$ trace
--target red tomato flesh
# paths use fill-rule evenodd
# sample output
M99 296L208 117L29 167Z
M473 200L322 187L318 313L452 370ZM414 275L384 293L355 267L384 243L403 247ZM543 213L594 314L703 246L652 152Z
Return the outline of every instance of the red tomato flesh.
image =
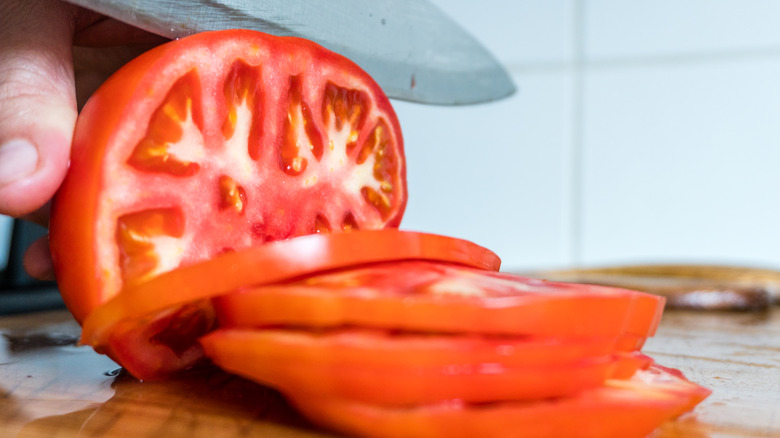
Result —
M218 254L307 234L393 227L399 225L407 200L403 143L399 122L388 100L374 80L352 62L307 40L271 36L244 29L196 34L153 49L121 68L96 91L80 113L75 130L69 172L53 203L50 230L51 250L61 294L76 319L82 322L92 310L129 287L137 286L162 273L210 259Z
M456 400L427 405L404 407L388 407L345 399L318 397L305 394L286 394L296 407L316 424L353 436L368 438L480 438L484 437L499 438L509 437L546 438L576 437L587 438L644 438L665 421L673 419L697 404L709 395L710 391L684 379L669 379L669 373L652 365L648 370L641 370L630 380L610 380L600 387L584 390L572 396L545 400L472 404Z
M409 261L352 268L310 277L288 284L244 289L221 297L215 303L220 324L225 327L256 327L285 325L327 328L347 325L415 331L548 336L628 336L623 345L641 346L641 340L654 334L663 311L664 299L658 296L622 289L544 281L503 273L426 261Z

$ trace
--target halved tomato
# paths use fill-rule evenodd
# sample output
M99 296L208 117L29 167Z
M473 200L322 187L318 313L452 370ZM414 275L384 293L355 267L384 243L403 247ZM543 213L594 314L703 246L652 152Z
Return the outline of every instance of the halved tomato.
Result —
M138 378L151 379L160 378L193 364L203 356L197 339L213 328L215 321L209 298L252 285L265 284L298 278L320 272L366 264L399 260L432 260L498 270L501 260L489 250L468 241L431 234L386 229L356 231L345 233L303 236L219 255L210 260L174 270L128 288L90 313L83 325L82 342L110 356Z
M404 330L461 333L549 336L627 336L624 346L640 346L643 339L654 334L663 311L664 301L663 297L622 289L544 281L503 273L427 261L408 261L360 267L309 277L293 283L244 289L219 298L215 303L220 324L225 327L254 327L285 325L327 328L347 325Z
M589 438L644 438L665 421L672 419L694 406L709 395L710 391L683 379L669 382L667 372L652 365L648 370L638 371L631 381L610 380L603 386L582 391L572 396L545 400L475 404L454 400L434 404L402 407L388 407L345 399L319 397L304 393L298 394L288 393L287 396L299 410L315 423L346 434L366 438L480 438L485 437L498 438L511 437L544 438L576 437Z
M80 322L94 309L129 287L137 286L162 273L224 253L305 234L398 226L407 200L403 143L400 127L390 103L376 83L354 63L311 42L294 38L274 37L245 29L200 33L159 46L127 64L94 93L78 117L69 172L52 206L50 241L59 288L69 309Z
M522 355L507 355L505 359L500 352L487 353L491 346L489 340L478 347L492 362L482 362L479 355L470 355L469 348L480 342L459 337L430 335L426 342L422 336L374 336L356 330L341 335L363 347L344 348L329 335L315 335L277 331L239 332L218 330L201 339L206 355L223 369L275 388L286 394L306 394L312 397L339 398L384 405L411 405L453 399L471 402L491 402L507 400L528 400L563 396L599 386L618 369L622 375L631 374L645 363L632 356L607 354L568 358L571 352L549 353L547 362L538 358L524 361ZM524 346L522 341L504 341L502 347L544 350L544 345ZM288 341L297 336L298 353L289 345L275 352L274 347ZM412 353L421 351L422 344L436 348L420 359L412 357ZM364 359L372 353L378 354L372 359ZM372 349L367 344L373 341L377 343ZM402 356L392 357L396 351Z

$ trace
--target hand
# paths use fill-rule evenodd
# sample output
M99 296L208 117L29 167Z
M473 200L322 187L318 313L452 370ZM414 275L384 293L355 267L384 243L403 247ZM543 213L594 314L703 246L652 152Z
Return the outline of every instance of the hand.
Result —
M67 170L72 136L78 109L92 92L116 69L132 58L166 39L58 0L0 0L0 214L27 219L46 226L48 219L48 203L61 183ZM39 278L54 278L46 238L31 245L23 260L29 275Z

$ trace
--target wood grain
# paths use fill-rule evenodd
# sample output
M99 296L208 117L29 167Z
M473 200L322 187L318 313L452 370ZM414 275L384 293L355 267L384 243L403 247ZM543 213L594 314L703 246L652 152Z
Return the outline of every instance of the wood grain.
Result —
M667 297L667 306L683 309L722 310L756 310L769 308L773 303L780 305L780 270L740 266L681 264L625 265L527 272L522 274L533 277L568 282L598 284L643 291L658 294Z
M308 438L333 436L310 427L275 391L217 371L208 371L165 382L139 382L124 375L113 375L117 365L87 348L73 345L80 329L66 312L49 312L0 318L0 438L170 437L211 438L258 436L286 438ZM652 438L693 438L780 437L780 311L754 313L667 311L657 334L644 349L661 364L681 369L689 378L714 390L713 394L694 411L660 428Z

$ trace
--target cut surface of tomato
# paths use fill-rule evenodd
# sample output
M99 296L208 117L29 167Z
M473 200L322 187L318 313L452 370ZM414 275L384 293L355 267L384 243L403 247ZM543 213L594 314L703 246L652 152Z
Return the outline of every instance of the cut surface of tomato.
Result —
M416 331L549 336L626 336L643 339L654 334L663 310L664 299L659 296L614 288L543 281L509 274L425 261L410 261L360 267L309 277L293 283L246 289L219 298L216 302L217 316L224 327L259 327L273 325L295 325L326 328L348 325ZM634 344L641 347L641 341L634 339Z
M664 422L672 419L695 406L709 394L709 390L687 381L665 382L667 373L652 366L647 370L638 371L630 381L610 380L603 386L582 391L572 396L547 400L475 404L453 401L408 407L389 407L336 398L314 397L307 394L286 394L292 403L315 424L353 436L367 438L480 438L484 437L505 438L551 438L570 437L593 438L644 438Z
M97 90L79 114L73 141L70 170L52 205L50 240L58 283L67 306L79 321L125 288L136 286L162 273L208 259L218 254L307 234L396 227L400 222L407 200L403 143L399 122L386 96L372 79L354 63L307 40L271 36L245 29L201 33L168 43L147 52L120 69Z
M246 334L239 335L218 331L205 336L201 341L207 356L223 369L273 387L284 393L303 394L314 396L343 398L369 403L401 406L455 399L472 402L489 402L503 400L526 400L565 396L585 389L599 386L619 368L624 374L632 365L631 375L643 363L630 358L609 354L551 363L523 363L522 359L510 356L505 362L495 355L493 362L476 362L462 354L459 361L447 361L444 356L427 363L422 359L407 358L407 364L398 358L378 357L371 360L354 360L355 350L346 349L346 357L338 356L338 348L332 348L327 358L317 357L318 349L323 343L309 342L309 346L300 345L302 351L295 355L292 351L273 352L265 342L270 336ZM413 349L414 340L400 338L380 340L385 344L396 344L385 348L402 352L407 346ZM450 350L466 348L458 339L440 337L429 343L452 344L445 347ZM360 337L359 333L351 333L346 337ZM393 354L387 350L381 354Z
M143 283L130 287L93 311L83 323L82 342L110 355L122 364L119 354L136 357L132 362L140 365L141 357L157 363L154 353L142 351L145 342L153 343L149 351L163 347L160 336L150 339L153 333L145 326L158 317L165 319L180 306L232 292L248 285L265 284L303 277L314 273L393 260L433 260L494 270L499 269L500 259L492 252L469 241L431 234L390 229L353 231L349 233L321 234L298 237L219 255L210 260L164 273ZM155 378L154 365L129 370L135 377L150 379ZM202 331L178 332L180 344L195 344ZM122 341L129 345L109 345L112 339L115 343ZM174 326L190 326L183 322L177 322ZM114 329L121 330L122 336L112 333ZM160 368L171 369L160 363ZM154 325L163 329L163 323ZM189 314L193 318L201 316Z

